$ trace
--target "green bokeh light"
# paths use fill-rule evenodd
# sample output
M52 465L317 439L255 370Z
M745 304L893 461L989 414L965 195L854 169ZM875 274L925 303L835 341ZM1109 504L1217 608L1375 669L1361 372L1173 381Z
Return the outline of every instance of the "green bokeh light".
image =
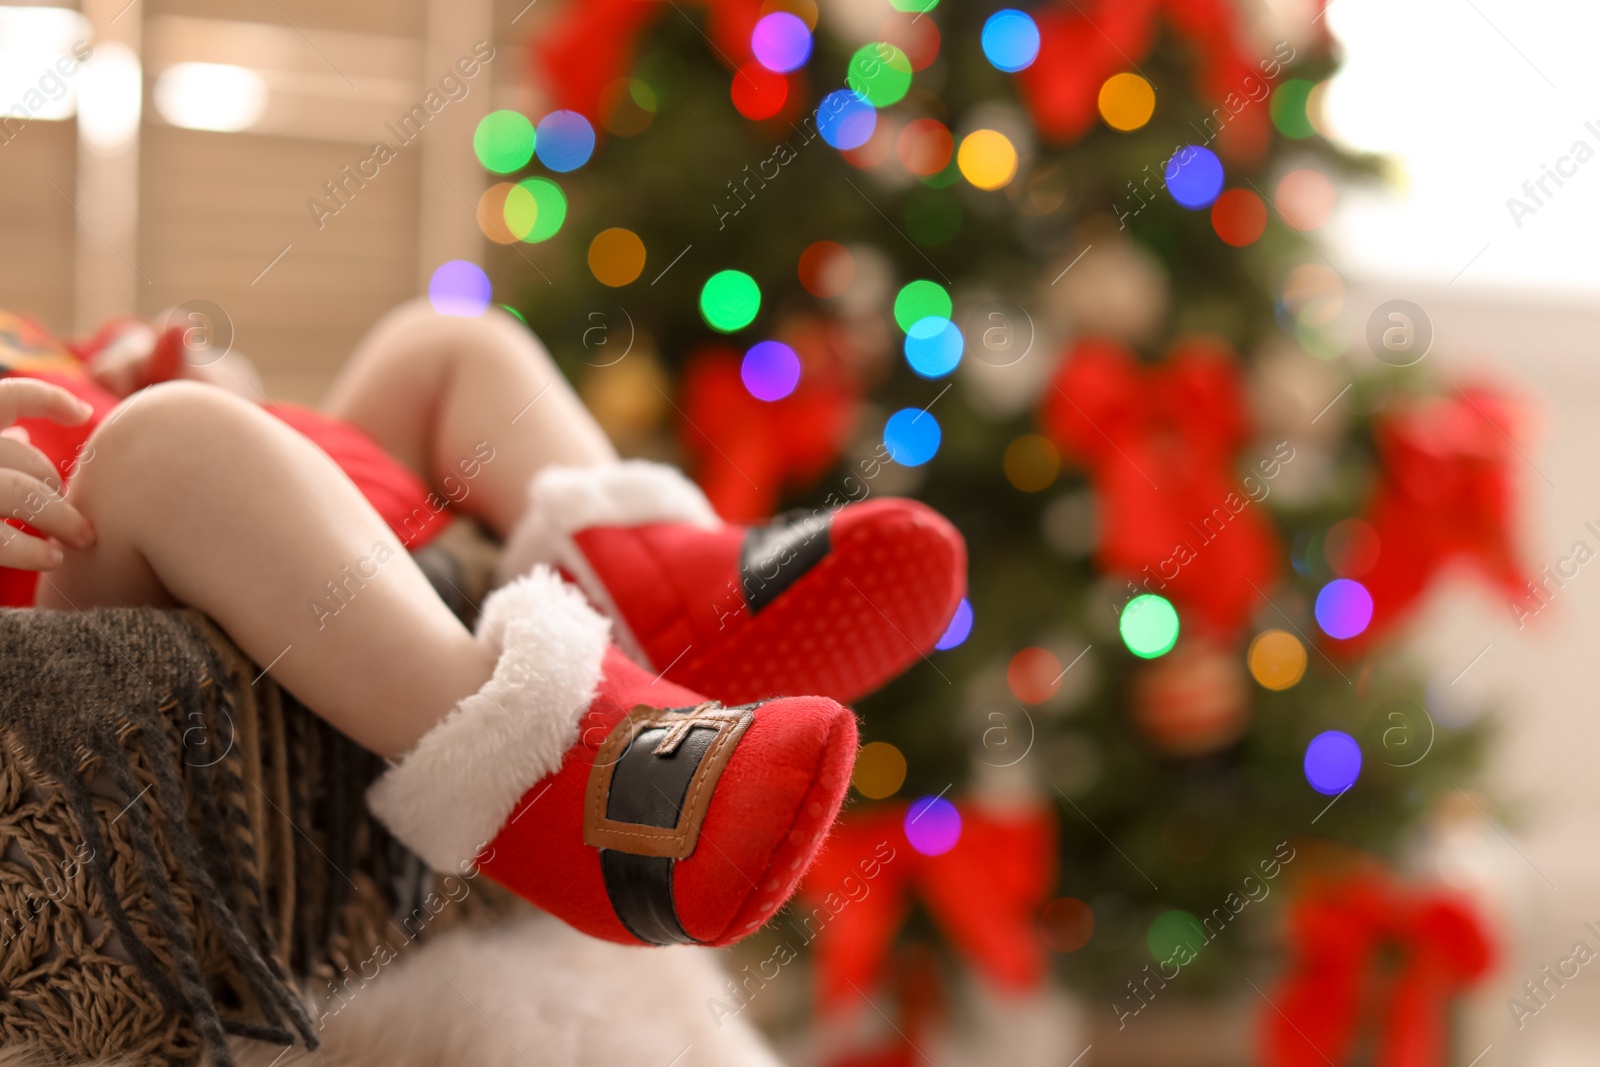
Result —
M953 309L951 297L943 287L931 280L915 280L901 288L894 302L893 313L896 321L902 331L909 331L912 325L926 317L949 318Z
M1316 132L1308 115L1308 97L1315 86L1311 81L1296 78L1285 81L1274 90L1269 105L1271 119L1281 134L1292 139L1304 139L1312 137Z
M760 308L761 292L753 278L744 272L733 270L722 270L708 279L701 292L700 306L703 317L712 328L725 333L742 329L754 320Z
M495 173L509 173L524 167L533 156L535 147L535 128L527 117L513 110L497 110L485 116L479 123L474 134L473 147L479 161L486 169Z
M1146 594L1134 598L1123 609L1119 622L1120 635L1128 649L1141 658L1152 659L1165 654L1173 648L1178 638L1180 627L1178 614L1172 604L1162 596Z
M846 79L847 85L876 108L882 108L895 104L906 96L912 82L912 67L909 59L901 49L885 42L875 42L861 47L854 54L849 62Z
M556 183L546 178L530 178L518 183L507 195L504 208L504 216L507 228L520 239L529 243L541 242L555 235L564 223L567 212L567 203L565 195Z
M939 0L891 0L891 5L896 11L915 13L923 13L933 10L938 4Z
M1146 946L1158 961L1172 960L1181 945L1186 945L1190 953L1197 956L1206 942L1204 930L1195 916L1185 911L1175 909L1161 913L1151 924L1147 933Z

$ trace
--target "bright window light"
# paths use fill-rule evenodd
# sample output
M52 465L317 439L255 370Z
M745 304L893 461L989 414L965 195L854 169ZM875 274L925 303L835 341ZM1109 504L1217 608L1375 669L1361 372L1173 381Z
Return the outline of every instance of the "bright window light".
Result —
M195 62L185 62L166 68L156 81L153 97L155 105L162 118L174 125L186 128L230 132L248 129L257 123L265 111L268 95L267 86L259 74L247 68L233 65Z
M0 6L0 116L28 120L64 120L75 114L80 57L88 52L90 33L86 20L78 13L66 8Z
M95 46L93 55L78 75L78 113L80 138L91 148L106 153L116 152L132 142L137 137L142 107L142 70L138 57L126 46L116 43Z

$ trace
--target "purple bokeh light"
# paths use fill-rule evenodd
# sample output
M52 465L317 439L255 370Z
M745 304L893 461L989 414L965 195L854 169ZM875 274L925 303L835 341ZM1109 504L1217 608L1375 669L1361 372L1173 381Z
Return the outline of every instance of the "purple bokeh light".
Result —
M791 394L797 386L801 373L801 362L791 347L776 341L762 341L751 347L744 356L741 365L741 378L747 390L758 399L769 402L779 400Z
M487 311L492 295L492 286L486 273L474 263L464 260L450 260L438 267L432 275L429 286L429 298L434 310L440 314L459 317L479 317Z

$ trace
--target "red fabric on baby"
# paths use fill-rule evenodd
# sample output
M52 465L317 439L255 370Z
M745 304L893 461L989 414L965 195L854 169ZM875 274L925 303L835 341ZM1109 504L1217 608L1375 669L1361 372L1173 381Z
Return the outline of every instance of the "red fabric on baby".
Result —
M423 481L357 427L295 405L265 404L267 410L322 449L343 470L408 549L415 550L430 542L449 521L445 500L431 493ZM85 425L67 427L44 419L21 419L18 423L66 480L77 464L93 458L83 448L90 434L114 409L119 400L89 377L80 357L29 319L0 310L0 378L21 375L59 385L95 409ZM33 605L39 573L0 567L0 607L25 607ZM30 533L37 532L17 518L4 520Z

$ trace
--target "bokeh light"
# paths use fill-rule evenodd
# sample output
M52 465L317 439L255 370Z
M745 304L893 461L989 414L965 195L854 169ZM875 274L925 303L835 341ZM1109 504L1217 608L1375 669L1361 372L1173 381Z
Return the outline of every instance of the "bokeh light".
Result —
M893 307L895 321L902 331L908 331L918 321L931 316L949 319L954 304L947 290L932 280L919 279L906 284L897 293Z
M500 182L485 190L479 198L476 215L480 229L486 237L498 244L513 244L520 239L506 224L505 206L508 195L515 186L509 182Z
M788 98L789 87L787 78L756 63L747 63L735 72L730 88L730 97L736 109L742 116L754 120L762 120L773 117L781 111Z
M1169 192L1177 203L1189 209L1196 210L1210 205L1220 193L1224 182L1224 172L1219 159L1214 153L1204 147L1191 145L1180 148L1165 165L1164 178Z
M757 62L770 72L784 73L798 69L809 59L812 49L812 38L810 29L800 17L786 10L764 15L757 23L752 33L751 48Z
M1056 445L1047 437L1037 434L1026 434L1018 437L1008 444L1003 457L1003 469L1010 484L1022 492L1039 492L1053 484L1060 470L1060 454Z
M780 342L768 340L756 343L746 353L741 364L741 379L752 396L764 401L775 401L790 395L798 384L801 374L801 363L793 348Z
M1319 625L1328 636L1338 639L1353 638L1367 629L1373 613L1373 601L1369 592L1360 582L1346 578L1339 578L1330 582L1319 591L1315 604L1315 616Z
M1126 647L1137 656L1148 659L1156 658L1170 651L1176 643L1180 630L1179 616L1170 601L1156 594L1143 594L1130 600L1124 608L1119 619L1119 633Z
M530 243L538 243L553 237L561 228L567 215L567 200L560 187L550 180L543 178L528 178L518 183L505 196L504 217L507 228L521 240Z
M1315 83L1299 78L1292 78L1283 82L1275 88L1270 99L1269 112L1273 123L1281 134L1292 139L1306 139L1317 133L1310 118L1308 102Z
M923 13L931 11L937 7L939 0L890 0L890 4L896 11L912 13Z
M1193 914L1179 909L1172 909L1162 913L1153 920L1146 934L1146 947L1157 960L1165 961L1173 958L1180 948L1186 948L1191 955L1198 955L1206 941L1204 930Z
M957 158L960 173L973 185L983 190L994 190L1006 186L1015 175L1018 164L1017 150L1004 135L995 130L981 129L969 134L961 143Z
M1303 679L1308 661L1306 647L1294 634L1278 629L1269 629L1257 635L1250 643L1247 655L1248 670L1259 685L1270 690L1281 691L1292 687Z
M954 151L954 139L948 128L937 120L922 117L909 123L901 131L897 144L899 158L909 171L916 175L926 177L940 172L948 165Z
M1058 690L1063 674L1062 665L1058 657L1048 649L1037 646L1032 646L1016 652L1007 665L1007 684L1013 696L1019 701L1026 704L1038 704L1050 699Z
M1362 753L1359 745L1350 734L1336 730L1330 730L1317 735L1308 745L1304 759L1304 773L1311 788L1324 795L1338 795L1356 783L1362 767Z
M915 851L928 856L942 855L955 847L961 835L962 823L959 813L952 802L937 796L925 796L915 801L908 807L904 821L904 831L908 842Z
M1381 553L1381 541L1374 527L1363 520L1351 518L1340 521L1328 530L1323 542L1323 555L1336 575L1347 578L1358 578L1367 573L1376 563Z
M846 84L875 108L889 107L903 99L911 86L912 78L912 65L905 53L894 45L880 41L861 46L853 55L847 67Z
M644 269L646 254L645 245L635 232L624 228L614 227L602 231L592 240L587 256L588 265L595 278L608 287L621 287L637 279Z
M857 755L852 775L852 784L857 791L870 799L883 799L893 795L904 783L907 770L907 762L902 752L895 745L882 741L874 741L862 746Z
M1291 172L1281 179L1275 191L1274 204L1286 223L1303 232L1318 229L1330 221L1337 203L1337 193L1330 179L1320 171L1309 169L1300 169Z
M1254 243L1264 232L1268 218L1267 207L1263 200L1252 191L1244 189L1233 189L1222 193L1212 205L1211 218L1213 228L1221 240L1234 247L1242 247Z
M546 115L539 123L536 130L535 151L541 163L551 170L564 173L577 169L589 160L595 147L595 135L593 127L585 117L575 111L559 110Z
M1102 84L1097 101L1099 111L1104 121L1113 128L1125 132L1141 128L1151 119L1155 106L1155 90L1145 78L1130 72L1123 72L1111 76Z
M839 296L848 290L854 278L855 264L853 256L847 248L837 242L822 240L809 245L802 253L798 263L798 274L803 287L815 297L826 299Z
M937 454L942 438L942 430L936 418L926 411L916 408L905 408L896 412L887 420L884 431L884 444L892 460L902 465L913 467L925 464Z
M981 32L981 46L986 57L993 66L1006 73L1014 73L1030 67L1038 56L1041 38L1037 25L1029 15L1016 9L1004 9L989 16Z
M907 361L913 371L924 378L938 378L952 373L960 363L964 348L964 339L960 330L950 319L939 316L929 316L914 322L908 330L904 345L904 350Z
M476 317L485 314L491 301L492 287L487 274L477 265L465 260L450 260L438 267L432 275L429 284L429 300L435 311L443 315L462 317Z
M530 120L519 112L512 110L496 110L483 117L478 124L474 133L473 144L474 151L481 164L489 171L501 174L513 172L525 166L533 156L535 148L535 129Z
M1079 898L1063 897L1048 902L1041 911L1039 921L1039 936L1045 946L1055 952L1064 953L1076 951L1090 942L1094 931L1094 917L1090 906Z
M970 634L974 617L970 601L964 596L960 601L945 631L935 645L936 649L942 651L953 649L964 643Z
M816 123L818 132L829 145L842 150L854 149L866 143L876 128L877 110L862 96L850 89L841 89L828 94L822 101L817 110Z
M712 328L725 333L742 329L754 320L760 309L761 293L758 285L750 275L736 270L723 270L713 275L703 286L700 297L700 309L705 320Z

